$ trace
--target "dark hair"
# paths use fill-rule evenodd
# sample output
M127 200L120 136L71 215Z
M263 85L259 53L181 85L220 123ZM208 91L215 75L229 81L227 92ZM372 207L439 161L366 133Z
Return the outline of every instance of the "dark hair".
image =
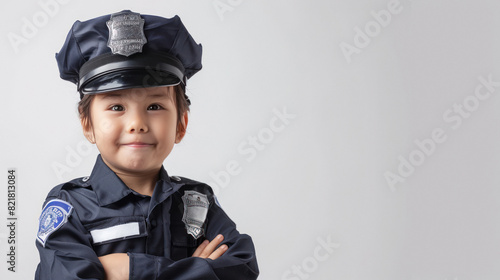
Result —
M182 122L182 117L185 112L189 112L190 101L185 94L185 86L181 84L174 86L174 90L175 96L174 101L176 106L177 112L177 128L185 132L186 128ZM85 94L78 104L78 110L79 116L82 121L82 124L86 130L92 129L92 122L90 109L92 101L96 95Z

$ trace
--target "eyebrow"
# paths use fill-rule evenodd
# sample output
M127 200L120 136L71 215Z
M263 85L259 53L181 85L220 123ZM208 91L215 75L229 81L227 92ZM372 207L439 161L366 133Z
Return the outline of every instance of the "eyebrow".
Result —
M121 94L115 93L107 93L109 94L105 94L102 98L104 99L109 98L114 98L119 97L117 98L121 97Z
M153 98L168 98L169 96L168 94L158 93L154 94L151 94L146 97Z
M146 96L146 98L170 98L170 94L158 93L151 93ZM103 99L114 98L122 98L123 96L123 94L117 93L109 93L105 95L104 94Z

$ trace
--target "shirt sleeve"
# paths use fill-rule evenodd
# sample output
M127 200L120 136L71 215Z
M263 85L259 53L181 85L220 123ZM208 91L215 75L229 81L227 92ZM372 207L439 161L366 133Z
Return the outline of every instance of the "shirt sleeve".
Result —
M228 250L220 257L215 260L190 257L176 261L169 258L135 253L129 253L130 261L130 274L129 279L133 280L146 279L176 279L180 280L185 279L199 279L212 280L238 279L244 280L257 279L259 273L254 246L251 237L245 234L241 234L237 231L234 223L218 205L214 204L209 208L208 221L205 238L211 240L221 233L225 238L223 243L229 246Z
M40 260L35 275L35 280L52 280L83 279L105 279L105 272L96 254L92 248L90 237L80 221L76 211L72 211L65 222L60 227L53 231L43 245L40 241L36 241L36 246L39 252ZM47 198L46 204L55 197Z

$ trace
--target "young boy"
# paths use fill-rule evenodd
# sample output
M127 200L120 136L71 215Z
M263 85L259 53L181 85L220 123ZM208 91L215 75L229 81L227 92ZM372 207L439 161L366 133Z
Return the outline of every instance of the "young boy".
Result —
M177 16L169 19L124 11L74 24L61 50L56 56L62 79L76 83L81 99L78 109L85 137L97 146L100 153L90 177L79 178L55 187L48 195L40 218L36 244L40 254L40 261L34 279L256 279L259 273L253 243L249 236L238 232L235 225L219 206L210 187L202 183L179 177L169 177L162 164L175 144L182 140L188 123L189 100L185 94L186 81L201 68L201 45L196 44Z

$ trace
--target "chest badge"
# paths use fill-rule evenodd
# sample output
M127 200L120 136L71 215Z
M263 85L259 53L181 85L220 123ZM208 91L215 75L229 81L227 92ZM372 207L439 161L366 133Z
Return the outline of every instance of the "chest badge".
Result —
M209 206L209 202L207 196L196 191L192 191L186 190L182 198L184 206L184 211L182 220L186 227L187 233L191 235L196 239L204 235L204 224L208 211Z
M37 240L44 246L49 236L57 230L63 225L67 222L68 217L71 213L73 208L70 204L62 200L55 199L48 202L45 206L39 219L39 229L37 235Z
M142 48L147 41L144 32L144 24L145 20L137 13L126 10L118 13L112 14L110 20L106 22L106 24L109 30L108 47L110 47L113 54L119 54L127 57L135 53L142 52Z

